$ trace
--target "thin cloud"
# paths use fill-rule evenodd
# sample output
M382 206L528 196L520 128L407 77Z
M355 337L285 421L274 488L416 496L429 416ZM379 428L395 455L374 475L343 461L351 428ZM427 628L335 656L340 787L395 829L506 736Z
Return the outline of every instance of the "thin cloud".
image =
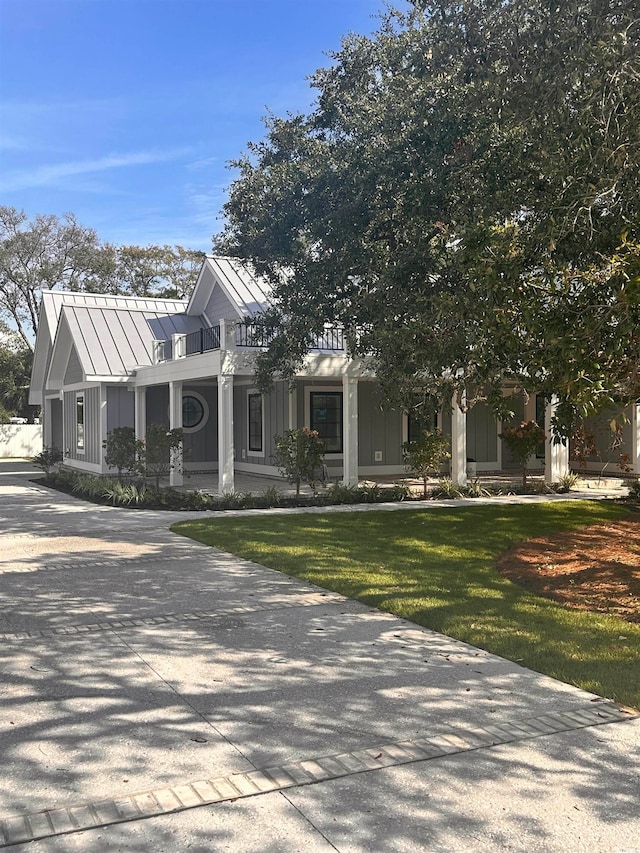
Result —
M188 149L182 148L166 151L144 151L110 155L99 159L75 161L45 166L29 170L22 170L9 173L0 183L0 188L6 192L13 191L19 191L31 188L56 185L67 178L83 175L89 175L110 170L157 163L178 159L188 153Z

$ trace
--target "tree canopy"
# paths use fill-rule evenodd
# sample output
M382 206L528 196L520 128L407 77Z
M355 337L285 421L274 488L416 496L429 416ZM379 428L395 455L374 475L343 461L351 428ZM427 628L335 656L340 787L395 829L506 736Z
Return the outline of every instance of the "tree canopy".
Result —
M119 247L100 241L95 230L79 225L72 213L61 218L51 215L38 215L30 222L24 212L0 205L0 319L16 330L26 348L32 349L37 329L40 296L43 289L56 289L147 296L182 297L190 293L205 254L178 246Z
M265 387L275 374L292 376L310 342L329 321L343 324L352 354L372 356L389 401L402 404L418 385L441 401L487 398L499 414L504 408L502 389L505 382L561 398L556 431L565 435L573 422L612 402L636 399L640 394L640 26L635 0L469 0L465 2L412 0L408 12L388 11L374 37L348 36L330 66L314 73L317 102L309 114L267 119L267 135L234 164L239 170L226 206L227 226L216 242L216 249L248 259L274 284L274 308L264 321L276 330L270 348L258 358L258 379Z

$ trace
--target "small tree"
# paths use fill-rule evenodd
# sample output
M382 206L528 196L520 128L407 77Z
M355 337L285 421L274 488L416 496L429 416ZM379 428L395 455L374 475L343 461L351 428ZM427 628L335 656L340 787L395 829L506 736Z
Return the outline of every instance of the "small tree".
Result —
M52 468L63 461L63 454L60 449L53 447L45 447L40 453L31 458L32 463L43 471L46 477L49 477Z
M450 440L438 430L432 432L424 430L416 440L405 442L402 446L406 468L417 476L421 477L423 482L423 496L427 498L427 481L430 473L438 474L442 462L450 458Z
M275 436L275 460L280 473L290 482L296 484L296 496L300 494L300 484L303 477L313 482L316 471L324 465L325 442L319 437L318 431L303 427L299 429L291 429L286 431L283 436Z
M108 467L117 469L119 479L123 472L133 475L139 472L139 457L142 451L143 445L141 441L136 440L134 428L129 427L117 427L108 432L107 439L102 443L105 451L105 461Z
M508 448L514 461L521 465L523 477L523 489L526 489L527 477L527 464L529 459L535 452L538 447L545 439L545 432L536 421L531 420L527 422L522 421L518 427L506 427L500 435L500 437Z
M144 442L140 442L139 455L140 464L144 478L153 477L155 481L155 488L159 490L161 476L168 476L173 469L181 466L182 462L180 455L183 438L183 429L168 429L159 425L148 425Z

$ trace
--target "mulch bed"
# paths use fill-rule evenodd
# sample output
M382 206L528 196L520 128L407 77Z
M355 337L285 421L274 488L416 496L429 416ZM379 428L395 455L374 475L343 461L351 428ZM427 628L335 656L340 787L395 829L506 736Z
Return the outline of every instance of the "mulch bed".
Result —
M534 539L516 545L499 558L497 568L501 574L532 592L555 600L570 607L614 615L632 623L640 623L640 515L634 515L630 519Z

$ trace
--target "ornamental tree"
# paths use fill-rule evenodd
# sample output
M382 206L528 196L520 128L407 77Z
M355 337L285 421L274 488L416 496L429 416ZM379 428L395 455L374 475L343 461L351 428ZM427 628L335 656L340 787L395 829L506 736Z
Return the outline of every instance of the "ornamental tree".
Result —
M508 448L514 461L521 467L523 478L523 490L526 490L527 480L528 461L545 439L545 431L536 421L532 420L527 422L521 422L518 426L506 427L499 436Z
M427 499L427 483L430 474L438 474L442 463L451 457L449 436L444 436L438 429L432 432L424 430L418 438L413 441L405 442L402 446L406 468L422 479L423 483L423 497Z
M325 443L319 436L318 431L303 427L299 429L289 429L281 436L275 436L275 461L281 475L296 486L296 496L299 496L301 481L306 478L312 484L317 478L317 472L322 469L324 463Z
M276 374L292 376L311 342L327 322L342 322L351 354L372 357L388 401L402 407L418 385L439 402L486 399L502 419L510 413L500 390L505 381L517 381L526 392L556 393L560 401L554 431L565 436L576 421L608 405L626 403L640 395L640 27L633 0L573 0L551 5L542 0L470 0L466 2L412 0L407 13L388 11L374 37L347 36L330 64L310 78L318 99L310 113L267 120L265 139L251 145L235 165L239 171L225 208L227 226L216 242L217 250L249 259L274 286L273 308L263 320L276 333L257 363L257 380L265 388Z

